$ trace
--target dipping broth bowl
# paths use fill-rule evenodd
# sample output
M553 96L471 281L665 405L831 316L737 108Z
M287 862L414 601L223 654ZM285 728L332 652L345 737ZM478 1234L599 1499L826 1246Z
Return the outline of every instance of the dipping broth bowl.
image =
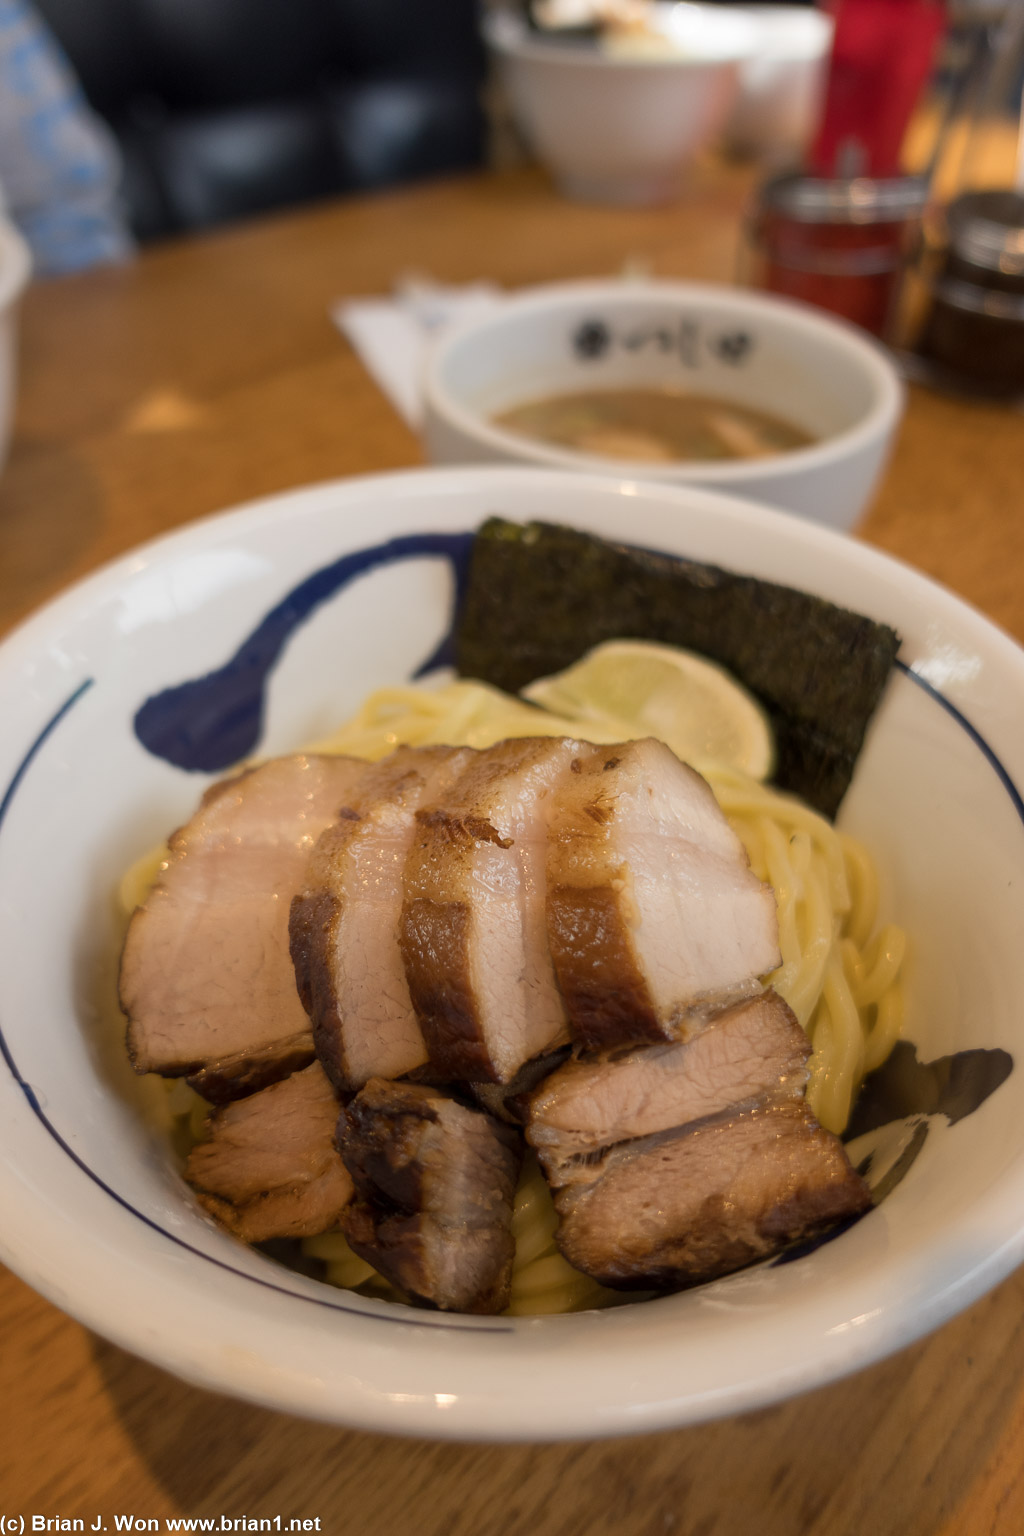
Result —
M1024 800L1024 652L961 601L882 553L801 520L705 490L508 466L399 473L305 488L201 521L119 559L55 600L0 645L0 891L6 938L0 981L0 1258L51 1301L108 1339L199 1385L271 1408L365 1430L468 1440L530 1441L649 1432L770 1405L885 1358L968 1306L1024 1260L1024 1081L1020 1000L1024 986ZM127 1064L114 990L120 935L114 896L125 869L191 815L204 789L240 757L294 752L350 715L372 689L411 679L450 633L460 571L473 530L494 513L519 522L541 519L800 588L893 626L903 638L896 667L871 726L838 820L878 861L881 922L899 921L909 936L904 1033L927 1079L964 1050L988 1065L989 1094L968 1113L937 1099L888 1129L917 1156L887 1199L829 1242L659 1300L566 1316L486 1317L435 1313L339 1290L239 1243L204 1214L182 1179L180 1161ZM185 760L143 727L147 699L175 709L189 683Z
M883 470L902 415L905 390L885 351L859 330L805 305L726 286L654 281L615 280L536 287L508 297L490 311L439 336L428 356L423 379L425 442L430 458L438 464L512 461L730 491L844 530L851 528L865 508ZM808 445L757 459L656 461L607 457L546 443L496 424L494 417L517 405L549 396L629 387L678 390L763 412L802 429L814 440Z

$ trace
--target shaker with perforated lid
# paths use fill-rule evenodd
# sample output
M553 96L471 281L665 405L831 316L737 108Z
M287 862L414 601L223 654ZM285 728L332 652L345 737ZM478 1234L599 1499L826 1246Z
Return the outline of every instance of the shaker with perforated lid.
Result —
M899 339L910 373L935 385L987 396L1024 399L1024 122L1022 118L1022 87L1024 83L1024 3L1020 0L959 0L964 63L949 105L948 119L935 156L932 178L934 196L907 287Z
M748 277L756 286L816 305L856 323L876 335L886 335L904 269L927 199L926 182L909 176L832 178L792 174L773 179L761 187L747 224Z
M993 395L1024 395L1024 193L1014 190L987 190L964 193L949 205L945 218L947 240L944 258L932 285L931 303L915 350L948 382Z
M914 247L929 189L924 178L905 174L902 147L908 123L929 76L945 24L945 8L940 0L830 0L835 28L820 122L802 173L774 179L761 187L746 228L747 276L754 284L831 311L886 339L909 254Z

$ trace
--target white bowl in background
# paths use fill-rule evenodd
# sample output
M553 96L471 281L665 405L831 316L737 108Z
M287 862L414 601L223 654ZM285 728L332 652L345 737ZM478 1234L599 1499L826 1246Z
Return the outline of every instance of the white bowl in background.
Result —
M1024 800L1024 653L983 618L918 574L866 546L793 518L703 490L514 467L399 473L309 488L192 525L109 565L48 606L0 646L0 893L6 942L0 976L0 1257L48 1298L102 1335L195 1383L281 1410L365 1429L458 1439L539 1440L650 1431L759 1407L837 1378L908 1344L978 1298L1024 1259L1024 1071L1014 1070L976 1111L952 1124L934 1114L920 1155L890 1197L845 1233L790 1262L762 1264L686 1293L602 1312L526 1319L443 1316L337 1291L241 1246L200 1213L165 1142L141 1117L111 996L117 943L112 894L123 868L190 813L211 775L185 771L146 750L133 728L138 707L154 693L213 672L238 653L269 664L258 752L290 751L351 712L370 689L409 677L450 627L454 561L468 533L490 514L554 521L797 586L897 627L903 648L842 808L840 825L865 841L880 865L881 920L901 920L911 941L905 1033L925 1062L966 1048L1022 1050ZM236 717L227 694L205 720L213 738Z
M32 262L28 245L14 225L0 216L0 470L6 459L17 389L17 321L19 300L30 278Z
M680 49L678 55L618 56L602 51L597 44L554 42L531 31L520 14L500 9L485 18L484 32L515 122L526 143L566 196L585 201L638 205L666 202L678 195L692 157L718 134L727 118L739 86L739 64L755 47L756 29L748 19L715 5L658 4L651 7L661 30Z
M484 313L440 335L428 355L423 378L424 436L430 458L437 463L513 461L680 484L697 484L750 497L847 530L865 509L882 471L902 415L905 389L886 353L860 330L806 305L728 286L655 281L612 280L558 284L519 291ZM540 442L493 424L493 416L515 405L547 395L631 386L672 387L762 410L804 429L816 440L809 446L759 459L670 463L603 458Z
M725 143L735 152L779 164L797 162L816 131L823 102L826 76L834 28L833 18L815 7L765 4L742 9L757 31L756 51L741 64L739 90L724 132Z

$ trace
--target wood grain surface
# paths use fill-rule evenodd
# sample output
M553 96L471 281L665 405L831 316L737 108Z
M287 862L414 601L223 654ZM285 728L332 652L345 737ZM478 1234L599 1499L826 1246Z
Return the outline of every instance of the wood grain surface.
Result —
M549 1446L456 1446L337 1431L222 1399L185 1385L90 1334L39 1298L12 1274L0 1271L0 1515L107 1521L120 1514L161 1521L177 1515L307 1518L339 1536L788 1536L809 1531L826 1536L1018 1536L1024 1529L1024 1272L925 1341L864 1373L773 1409L688 1430L628 1440ZM10 626L67 583L138 542L243 499L326 478L422 463L421 448L330 323L329 304L346 295L382 293L411 268L452 283L487 277L510 286L619 271L627 261L659 275L732 280L750 171L705 163L678 206L645 212L590 208L560 201L537 174L522 169L322 207L150 251L134 265L36 285L24 303L21 384L13 452L0 481L0 629ZM931 574L1024 640L1024 418L1011 409L944 398L915 387L893 460L859 534Z

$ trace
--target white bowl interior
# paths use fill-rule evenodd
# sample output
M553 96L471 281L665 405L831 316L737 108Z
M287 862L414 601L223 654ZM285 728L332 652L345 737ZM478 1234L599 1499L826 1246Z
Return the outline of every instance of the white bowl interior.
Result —
M651 6L651 30L661 34L675 48L679 50L680 61L688 63L742 59L749 57L757 46L758 32L756 23L749 13L680 0L673 3L656 3ZM655 55L655 61L673 63L672 57Z
M878 400L877 378L866 368L859 367L829 328L795 323L791 308L751 307L743 295L724 289L695 292L689 297L631 292L627 283L619 289L517 303L515 298L443 347L436 380L448 399L473 416L485 419L525 401L565 392L635 386L666 387L720 398L785 418L817 439L832 438L860 424ZM599 327L607 339L603 347L587 349L584 337Z
M164 1137L142 1117L140 1090L123 1061L111 988L118 939L111 894L123 869L191 811L209 776L183 772L145 751L133 732L134 711L153 692L218 668L288 592L344 555L433 530L462 534L491 514L560 521L799 586L897 626L904 639L900 665L873 726L840 822L866 842L880 863L884 907L911 935L906 1033L923 1061L966 1048L1020 1050L1024 893L1018 874L1024 849L1023 653L953 598L881 555L798 521L710 493L526 470L425 471L310 489L189 528L101 572L30 622L0 650L6 728L0 748L0 897L9 945L0 978L0 1254L33 1285L99 1332L194 1381L288 1410L368 1428L466 1438L532 1439L648 1430L765 1404L863 1365L921 1335L1000 1279L1024 1255L1024 1075L1016 1070L975 1113L951 1126L936 1116L921 1155L890 1198L848 1232L794 1262L757 1267L686 1294L602 1313L552 1319L446 1318L337 1293L239 1246L200 1214L179 1178ZM286 751L319 734L376 686L408 677L447 628L453 578L446 557L414 554L366 570L314 610L285 647L268 687L262 752Z
M816 60L827 53L834 31L834 20L827 13L801 5L765 5L739 9L737 13L749 18L757 28L757 46L755 58L750 60L751 65L760 57L791 60Z

